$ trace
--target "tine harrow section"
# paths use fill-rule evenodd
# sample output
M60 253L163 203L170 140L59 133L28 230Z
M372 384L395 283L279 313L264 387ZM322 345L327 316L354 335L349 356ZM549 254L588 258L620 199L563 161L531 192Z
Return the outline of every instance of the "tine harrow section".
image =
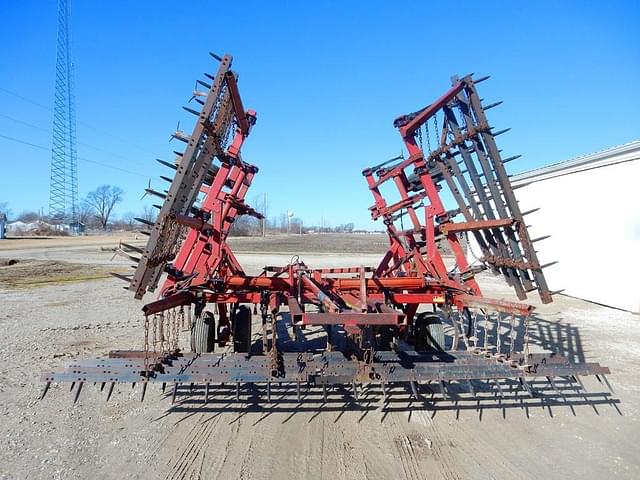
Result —
M460 79L454 76L452 88L428 107L394 120L410 156L398 159L391 165L384 163L363 171L375 200L371 209L372 219L383 218L389 233L391 248L378 269L379 274L386 274L396 269L404 270L412 268L446 282L449 276L436 247L436 240L445 241L455 256L459 282L478 292L478 287L473 278L474 270L469 267L460 243L459 233L470 232L482 253L481 261L495 273L502 273L520 299L525 299L527 292L537 290L544 304L552 301L543 273L504 165L520 156L503 159L494 139L509 129L496 131L489 124L474 81L470 75ZM400 200L388 205L380 190L387 183L396 185ZM443 186L447 187L456 204L446 209L439 192ZM405 214L411 228L406 230L395 227ZM424 215L416 213L424 207Z
M206 402L212 390L235 389L235 397L260 384L270 399L273 385L291 385L300 399L300 387L321 389L325 402L328 390L346 385L357 399L363 385L377 387L384 397L399 384L417 398L423 384L433 383L444 399L455 393L452 384L463 385L471 392L492 390L504 397L507 384L534 395L540 381L559 394L567 387L578 389L580 376L596 375L606 381L607 368L595 363L577 363L551 353L530 353L529 333L533 307L522 303L484 297L475 275L485 268L504 276L521 300L529 291L538 290L543 303L552 299L516 199L494 138L500 135L489 126L483 106L471 76L453 79L453 87L423 110L397 118L394 123L409 153L362 171L374 199L370 215L385 222L390 248L376 267L362 265L313 269L296 257L285 266L265 266L259 275L247 275L226 241L234 221L241 215L263 216L244 201L258 168L244 160L240 152L257 120L256 112L243 106L230 55L213 56L219 63L217 73L197 82L192 98L200 107L184 109L198 118L190 135L179 129L172 137L187 144L173 162L159 160L173 175L165 192L147 188L146 193L162 199L157 220L151 223L145 248L123 243L114 252L136 263L134 275L115 274L140 299L164 280L155 300L144 304L144 339L141 351L114 351L108 358L79 360L67 364L60 372L44 372L45 394L52 382L70 382L77 400L85 383L96 382L111 396L116 383L141 384L143 399L149 383L173 386L172 397L204 388ZM468 263L461 239L468 232L482 250L482 268ZM455 204L447 209L440 192L446 185ZM190 332L190 354L183 351L181 332ZM456 266L446 265L442 245L452 251Z
M477 386L471 390L485 389L491 382L513 380L520 385L520 389L531 396L536 395L529 383L545 378L553 386L553 378L564 380L569 379L573 389L580 386L579 376L597 374L605 380L610 370L597 364L573 364L562 357L545 354L533 354L516 356L509 361L502 361L472 352L443 352L389 351L377 352L370 363L346 358L341 352L325 352L320 354L291 352L279 354L278 368L274 369L270 358L260 355L249 356L235 353L221 354L182 354L178 352L158 356L154 360L152 372L146 372L144 359L140 357L121 358L121 352L113 352L109 358L69 362L61 372L46 372L41 375L45 385L43 398L52 382L69 382L77 386L73 396L76 402L85 383L96 383L112 392L114 383L143 384L142 401L148 383L173 386L175 393L181 385L204 387L208 391L216 386L235 385L238 390L254 384L290 384L299 387L347 385L351 388L370 384L379 385L405 384L409 388L415 388L415 384L432 382L446 388L448 382L475 382Z

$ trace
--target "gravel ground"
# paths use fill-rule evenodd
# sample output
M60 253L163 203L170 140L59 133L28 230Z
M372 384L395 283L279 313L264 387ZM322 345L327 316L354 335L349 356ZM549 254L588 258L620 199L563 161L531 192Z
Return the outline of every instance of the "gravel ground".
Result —
M69 359L105 354L112 349L140 349L142 334L140 303L133 300L116 279L63 282L53 279L49 284L17 288L0 285L0 326L4 332L0 355L0 479L101 478L188 479L192 478L411 479L444 478L640 478L640 400L637 365L640 360L639 317L563 296L551 305L539 306L531 336L541 345L609 366L615 396L590 396L588 401L544 403L489 399L478 402L447 400L415 402L401 389L394 391L386 410L378 410L376 391L358 407L334 394L326 405L315 395L299 406L285 391L272 404L236 403L231 393L220 390L206 409L196 394L171 410L170 398L151 387L143 404L139 402L140 391L125 385L117 389L108 405L98 387L87 385L75 406L67 386L53 385L44 402L39 401L41 370L56 368ZM69 250L12 250L12 256L89 264L88 269L109 264L110 254L92 245ZM305 255L300 257L311 266L374 264L379 255ZM287 264L290 254L237 255L250 273L267 264ZM487 295L514 298L502 282L488 275L480 279ZM593 394L605 391L594 378L584 382Z

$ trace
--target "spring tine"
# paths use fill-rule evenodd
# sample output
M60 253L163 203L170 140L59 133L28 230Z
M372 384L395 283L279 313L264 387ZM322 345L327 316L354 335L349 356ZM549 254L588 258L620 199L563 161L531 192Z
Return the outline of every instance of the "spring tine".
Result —
M164 394L165 392L166 386L166 382L163 382L161 388L162 393Z
M205 396L204 403L206 404L208 403L209 393L209 385L211 385L207 382L205 385Z
M149 383L145 381L143 384L141 395L141 402L143 402L145 397L147 385Z
M52 382L47 382L45 385L41 394L40 400L43 400L50 387L51 383Z
M112 394L115 384L115 382L111 382L110 385L107 395L105 403L107 403L109 400Z
M178 390L178 385L180 384L176 382L175 384L174 382L174 386L172 398L172 404L174 404L175 403Z
M271 403L271 383L269 382L267 382L267 402L270 403Z
M133 382L132 385L132 390L136 389L135 388L136 382Z
M383 397L383 401L386 402L387 398L387 394L386 389L385 382L381 382L381 388Z
M302 401L301 400L300 387L300 381L297 381L296 385L297 397L298 402Z
M69 390L70 392L74 390L73 389L75 385L75 381L71 383L70 390Z
M106 384L106 382L102 382L101 385L100 392L103 392L104 388Z
M77 401L81 392L83 384L83 382L79 382L77 387L75 395L73 404L74 402L74 405Z
M357 385L355 381L356 380L352 381L352 387L355 400L357 401L359 400L359 396L357 388Z
M613 389L605 375L603 373L602 378L610 391L613 395L615 393Z
M195 383L191 382L189 388L189 392L191 396L193 394L194 384Z
M323 384L323 400L325 404L327 401L327 391L326 384Z
M240 382L236 382L236 401L239 401L240 395Z

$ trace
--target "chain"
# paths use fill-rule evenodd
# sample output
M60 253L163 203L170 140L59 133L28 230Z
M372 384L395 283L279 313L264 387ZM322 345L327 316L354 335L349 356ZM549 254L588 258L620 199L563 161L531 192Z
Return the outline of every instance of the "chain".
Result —
M478 328L477 311L473 309L472 313L473 333L474 343L474 347L478 349Z
M164 350L165 335L164 330L164 312L162 312L158 314L159 322L159 328L158 332L159 334L160 352L163 352Z
M422 130L422 127L419 127L417 131L418 142L420 146L420 149L423 150Z
M464 315L464 310L458 310L458 316L461 334L467 351L468 350L470 349L470 345L468 336L467 335L465 325L465 321L466 317Z
M440 143L438 131L438 128L437 115L434 115L434 123L435 129L436 141L438 146L437 148L439 147Z
M144 353L144 368L145 372L149 372L149 344L148 340L149 332L149 316L145 314L144 327L144 343L143 347Z
M425 126L426 137L428 150L430 154L432 151L430 143L430 135L428 123L426 123Z
M489 318L489 314L485 312L484 316L484 320L483 324L484 328L484 350L487 351L488 349L488 338L489 334L488 330Z
M500 312L496 312L496 346L497 354L501 354L501 337L500 333L501 327L501 317Z
M528 362L529 354L529 336L528 332L529 328L529 318L527 315L524 320L525 324L524 341L524 346L525 362Z
M509 320L510 326L510 334L509 357L512 357L514 352L514 343L516 335L515 324L515 314L511 313Z
M153 326L152 339L154 357L157 357L157 345L158 329L157 314L154 314L152 318L153 318L153 323L152 328Z

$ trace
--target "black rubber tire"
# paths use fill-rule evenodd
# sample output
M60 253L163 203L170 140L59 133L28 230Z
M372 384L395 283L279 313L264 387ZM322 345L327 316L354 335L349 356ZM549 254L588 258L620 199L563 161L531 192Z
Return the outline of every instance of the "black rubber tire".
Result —
M215 323L215 317L213 313L208 311L204 311L201 316L196 317L192 325L191 334L191 349L193 353L210 353L214 351L215 347L215 336L216 332Z
M240 305L235 312L233 323L233 339L234 351L240 353L249 353L251 346L251 311L246 305Z
M429 312L423 312L418 314L414 322L414 338L416 351L444 351L445 343L444 327L441 318L437 313Z

